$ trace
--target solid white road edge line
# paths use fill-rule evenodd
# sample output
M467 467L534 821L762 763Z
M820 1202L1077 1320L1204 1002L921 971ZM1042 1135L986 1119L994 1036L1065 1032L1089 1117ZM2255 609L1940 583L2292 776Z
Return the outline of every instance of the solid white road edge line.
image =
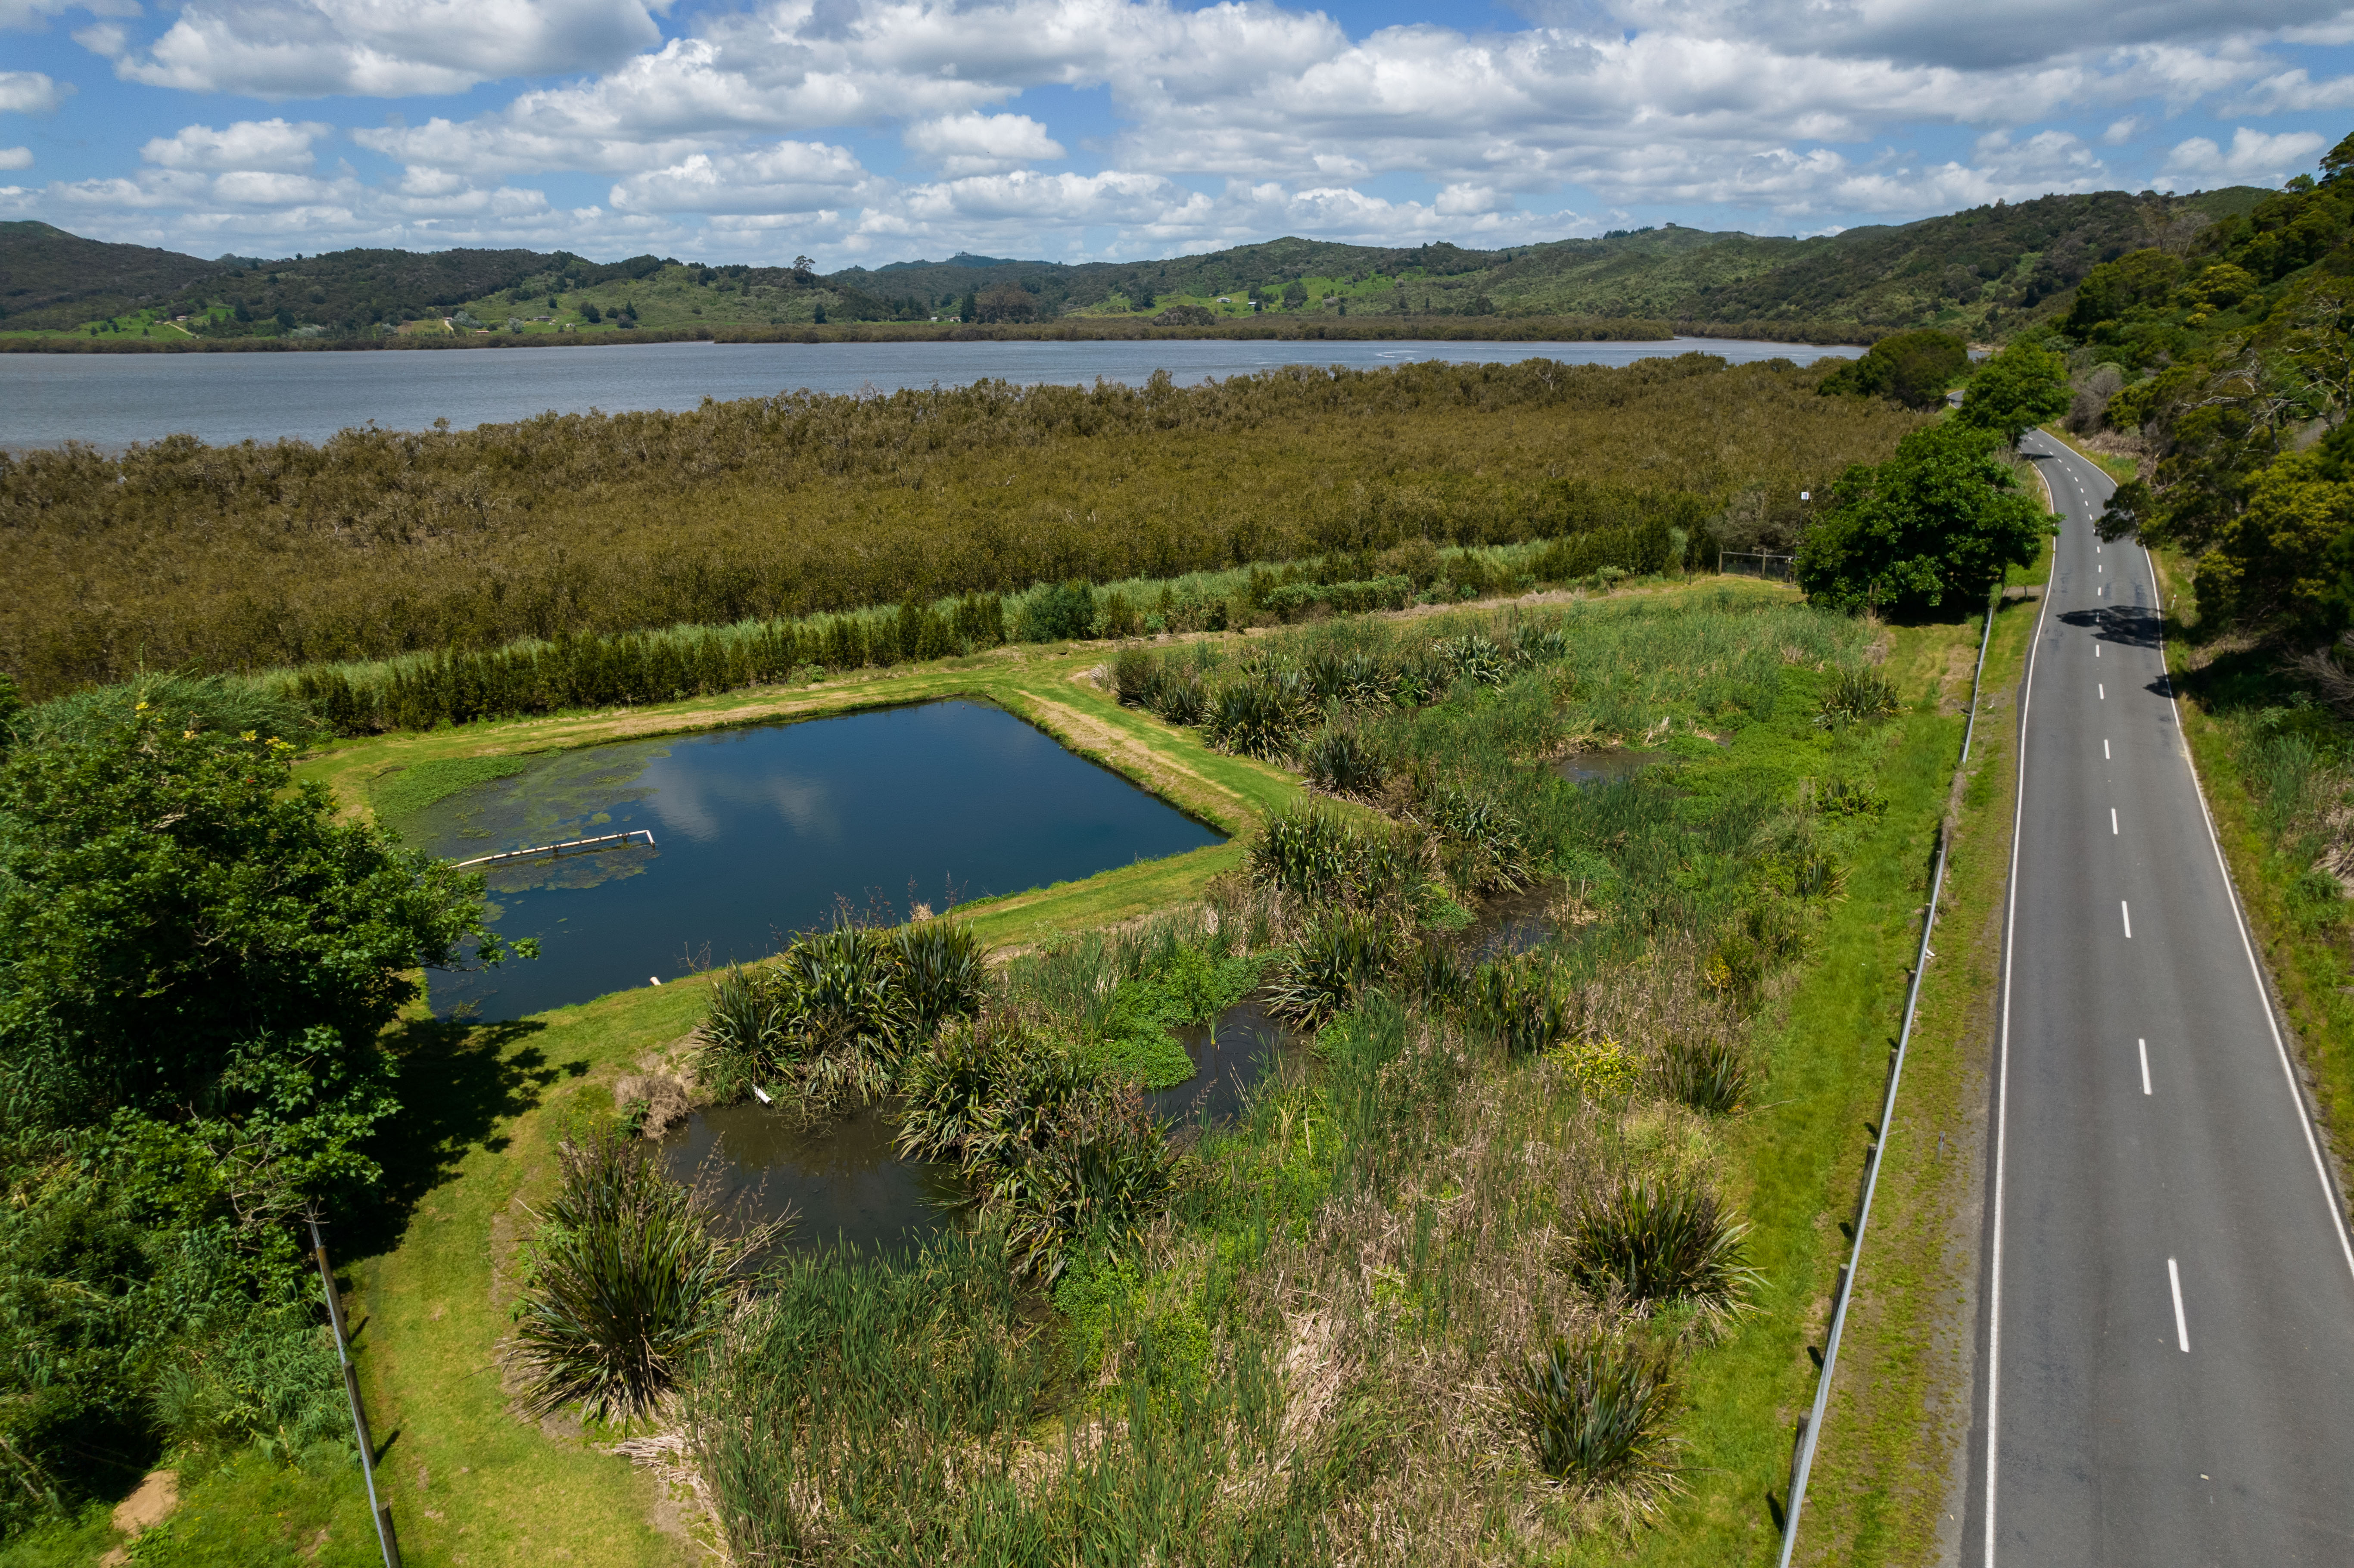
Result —
M2168 1268L2179 1346L2183 1354L2190 1351L2178 1262L2170 1256L2168 1260Z
M2007 1140L2007 1097L2020 842L2026 790L2028 727L2036 663L2052 596L2048 585L2039 607L2020 700L2019 725L2020 747L2012 844L2008 873L1999 1034L1994 1100L1995 1139L1989 1268L1984 1557L1986 1568L1995 1568L1999 1460L2001 1298Z
M2180 721L2179 696L2174 695L2169 677L2167 683L2181 756L2192 777L2201 812L2226 889L2243 948L2257 986L2278 1060L2298 1116L2333 1228L2350 1274L2354 1276L2354 1234L2349 1234L2306 1102L2286 1049L2261 966L2258 962L2230 871ZM2149 571L2153 599L2158 598L2154 566L2144 545L2145 567ZM2163 675L2164 649L2161 630L2158 651Z

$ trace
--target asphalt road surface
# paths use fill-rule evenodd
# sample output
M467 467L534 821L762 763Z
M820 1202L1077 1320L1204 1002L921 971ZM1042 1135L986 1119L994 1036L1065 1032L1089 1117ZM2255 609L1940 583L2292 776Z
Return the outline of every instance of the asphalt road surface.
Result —
M2050 482L2064 521L2026 680L2021 794L2009 894L1972 1466L1964 1559L2008 1568L2051 1565L2354 1564L2354 1257L2206 815L2165 677L2153 571L2137 545L2100 545L2094 524L2113 486L2094 465L2040 433L2022 444Z

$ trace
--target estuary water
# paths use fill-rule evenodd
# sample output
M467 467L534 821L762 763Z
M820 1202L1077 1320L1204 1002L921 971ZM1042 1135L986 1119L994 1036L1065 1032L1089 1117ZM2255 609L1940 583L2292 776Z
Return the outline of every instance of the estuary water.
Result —
M444 418L454 428L521 420L545 412L690 410L706 397L723 401L805 389L838 395L1002 379L1020 384L1141 384L1161 368L1187 386L1297 363L1368 368L1421 361L1504 364L1539 356L1566 363L1623 365L1642 358L1702 351L1739 364L1783 356L1805 365L1823 356L1855 356L1861 348L1679 337L1660 342L1565 343L1168 340L1132 342L1018 342L723 344L693 343L480 350L95 355L0 354L0 447L16 450L80 440L111 450L182 432L213 444L291 438L318 442L348 427L423 429Z
M542 956L492 970L429 974L429 996L436 1014L509 1020L714 965L758 959L780 948L794 932L826 924L839 906L904 919L919 902L937 912L973 898L1010 894L1219 842L1220 835L1001 709L957 700L832 718L594 747L524 759L522 771L462 789L396 823L410 842L455 861L580 838L646 831L655 842L487 867L494 927L504 938L537 938Z

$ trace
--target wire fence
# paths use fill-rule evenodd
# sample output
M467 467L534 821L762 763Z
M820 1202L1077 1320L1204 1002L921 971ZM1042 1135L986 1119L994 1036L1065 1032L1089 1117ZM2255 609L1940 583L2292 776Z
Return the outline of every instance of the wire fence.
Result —
M1720 556L1720 570L1724 573L1751 576L1779 581L1790 581L1794 576L1795 556L1758 552L1726 552Z

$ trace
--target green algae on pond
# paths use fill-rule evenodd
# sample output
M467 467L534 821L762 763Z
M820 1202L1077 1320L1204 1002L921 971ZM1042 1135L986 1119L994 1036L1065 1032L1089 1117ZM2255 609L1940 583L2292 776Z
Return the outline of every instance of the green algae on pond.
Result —
M443 796L392 824L435 853L455 860L595 834L649 829L656 843L500 865L487 871L500 935L539 939L542 956L488 971L433 975L429 989L435 1012L508 1020L711 965L758 959L779 948L793 932L826 924L842 906L907 916L919 902L938 911L974 898L1010 894L1221 842L1219 834L999 708L969 700L550 753L520 771Z

